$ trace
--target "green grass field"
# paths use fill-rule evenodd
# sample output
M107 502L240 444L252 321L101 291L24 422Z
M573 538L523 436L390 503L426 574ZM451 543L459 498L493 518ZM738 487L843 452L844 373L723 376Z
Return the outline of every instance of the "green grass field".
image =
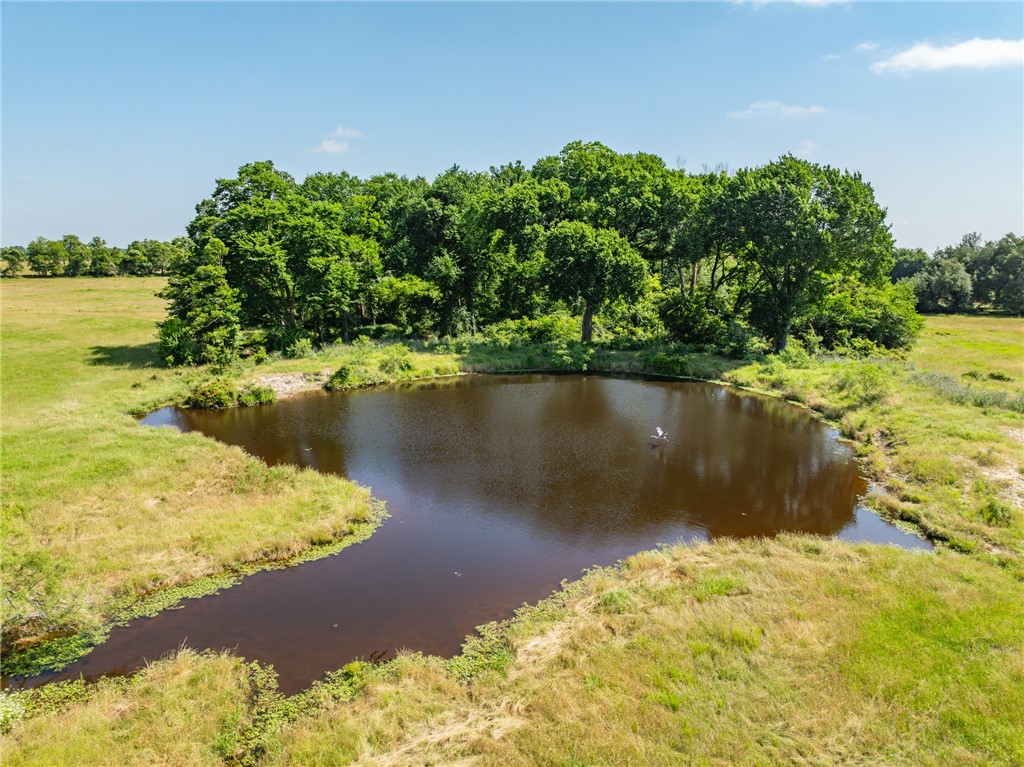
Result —
M771 541L732 541L637 554L620 569L598 571L468 643L465 654L449 662L411 654L379 667L354 666L292 699L277 694L266 671L229 657L183 653L126 680L51 686L39 692L0 696L4 764L341 764L618 765L623 764L1020 765L1024 761L1024 417L1015 404L1024 396L1024 320L936 316L908 359L853 360L792 354L763 362L743 363L674 351L659 356L601 351L586 361L590 369L649 371L668 367L782 395L822 413L853 439L876 486L870 502L885 514L940 541L934 555L790 536ZM53 280L21 279L3 282L2 392L5 630L10 641L100 622L125 601L154 587L190 583L242 563L284 557L343 536L371 513L366 494L345 481L291 469L269 469L237 450L194 435L138 428L129 413L181 398L206 373L161 368L152 338L163 304L154 295L159 279ZM506 349L460 343L433 354L418 351L396 368L405 377L475 370L570 367L580 360L564 350ZM386 368L387 349L340 347L311 356L232 371L242 381L304 374L320 380L344 363L360 381Z
M155 323L162 318L164 302L154 295L164 282L159 279L23 279L3 282L2 391L3 417L2 455L5 600L0 615L8 640L93 625L107 617L115 604L158 587L187 583L239 563L286 557L319 542L335 540L369 515L368 494L351 484L310 471L268 467L240 451L198 437L138 427L130 412L181 397L188 387L189 373L161 367L155 344Z

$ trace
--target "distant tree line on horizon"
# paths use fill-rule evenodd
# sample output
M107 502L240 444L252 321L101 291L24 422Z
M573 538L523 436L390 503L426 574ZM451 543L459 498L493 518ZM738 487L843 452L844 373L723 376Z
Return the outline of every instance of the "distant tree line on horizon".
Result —
M10 277L21 275L26 269L36 275L44 277L69 277L148 276L168 274L172 261L181 259L191 247L191 242L182 236L171 241L145 240L131 242L125 249L109 245L101 237L93 237L87 243L77 235L69 234L55 241L40 236L25 246L5 246L0 253L4 262L0 275Z
M1011 233L996 241L983 242L979 233L969 233L957 244L938 249L931 257L922 249L898 249L891 276L894 281L906 280L913 287L919 311L932 313L959 313L990 309L1017 315L1024 314L1024 238Z

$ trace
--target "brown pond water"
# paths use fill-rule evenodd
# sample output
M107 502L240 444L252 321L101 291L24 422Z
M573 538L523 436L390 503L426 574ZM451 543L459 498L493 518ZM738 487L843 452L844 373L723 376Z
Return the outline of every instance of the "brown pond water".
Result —
M114 630L107 642L62 672L26 680L22 684L130 671L181 646L233 649L242 656L275 665L283 691L294 692L356 658L387 658L401 647L451 657L478 624L509 617L520 604L541 599L588 567L608 564L659 544L727 536L770 536L787 530L924 549L929 544L888 524L857 505L867 488L848 447L831 429L784 402L702 383L656 382L584 376L473 376L410 386L333 394L314 392L267 406L221 411L188 411L166 408L147 416L141 423L199 432L243 448L271 464L289 463L341 475L367 486L386 503L391 516L369 540L327 558L288 569L254 574L232 588ZM654 446L649 438L657 425L667 429L670 441Z

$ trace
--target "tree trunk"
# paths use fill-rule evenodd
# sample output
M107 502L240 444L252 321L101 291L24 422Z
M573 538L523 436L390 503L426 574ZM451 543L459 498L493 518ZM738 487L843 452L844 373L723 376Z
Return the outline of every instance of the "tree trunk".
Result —
M773 342L773 349L774 353L779 354L787 347L790 327L790 322L787 320L778 327Z
M587 301L584 311L582 325L582 342L587 343L591 342L592 332L592 328L594 309L591 303Z

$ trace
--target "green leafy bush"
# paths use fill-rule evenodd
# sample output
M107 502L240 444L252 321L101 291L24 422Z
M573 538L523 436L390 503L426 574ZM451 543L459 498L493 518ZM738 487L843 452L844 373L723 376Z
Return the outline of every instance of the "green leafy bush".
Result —
M379 369L384 373L388 375L395 375L401 372L407 372L413 370L414 365L408 348L401 344L393 344L384 348L384 356L379 365Z
M186 407L196 409L221 409L231 407L235 404L238 398L238 391L231 382L225 379L217 378L202 381L193 387L185 401Z
M692 300L680 292L674 292L664 298L658 308L659 316L666 330L673 339L684 343L696 345L708 351L718 351L734 357L742 356L751 347L752 335L745 324L724 306L724 302L717 296L695 296Z
M778 357L788 368L795 369L806 369L811 367L813 363L811 356L800 339L795 338L790 340L785 349L779 353Z
M836 371L831 378L831 385L838 391L847 395L855 405L867 405L880 402L888 396L890 385L887 373L875 363L851 363Z
M301 337L296 339L285 348L285 357L295 359L311 357L314 351L312 341L307 337Z
M243 406L250 406L273 403L276 399L276 394L272 388L250 383L243 387L237 396L237 403Z
M171 317L158 324L158 344L161 357L169 366L178 365L194 364L197 357L197 346L187 327L183 321L175 317Z
M824 348L849 347L857 341L868 341L882 348L897 349L911 347L923 326L923 319L915 312L915 293L909 282L904 282L871 287L858 283L851 283L830 292L795 329L796 335L806 338L812 332Z
M357 385L359 377L352 365L344 364L337 369L329 378L324 387L329 391L336 391L345 389Z
M519 319L506 319L486 327L483 332L485 338L506 347L531 343L546 342L570 342L580 337L581 331L581 319L564 313L555 313L534 319L523 318Z
M1010 505L998 498L993 496L986 499L979 510L982 518L990 525L1004 527L1009 527L1013 519L1013 510Z
M657 374L685 377L690 375L690 367L685 357L682 355L671 354L663 352L658 352L649 356L647 360L647 367Z

